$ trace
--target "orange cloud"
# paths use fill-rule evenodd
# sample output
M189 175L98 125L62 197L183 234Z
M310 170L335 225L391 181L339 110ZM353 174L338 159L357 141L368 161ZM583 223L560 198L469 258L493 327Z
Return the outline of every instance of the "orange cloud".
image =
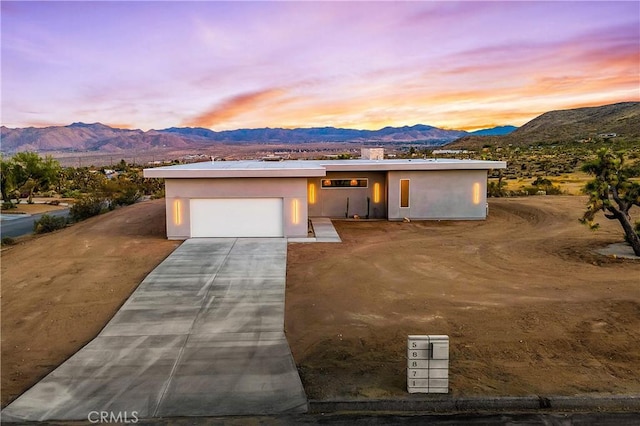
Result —
M126 123L109 122L107 123L102 123L105 124L105 125L113 128L122 129L127 129L131 130L135 128L132 124Z
M217 124L223 123L237 116L256 109L260 105L268 101L276 99L282 96L286 92L282 89L278 88L273 88L254 92L244 93L230 98L214 106L210 109L191 119L185 121L185 125L189 126L210 128Z

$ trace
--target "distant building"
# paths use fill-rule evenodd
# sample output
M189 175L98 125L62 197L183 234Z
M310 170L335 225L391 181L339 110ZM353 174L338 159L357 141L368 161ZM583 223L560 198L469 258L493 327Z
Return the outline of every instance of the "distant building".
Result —
M470 152L467 150L455 150L445 149L441 149L439 150L433 150L432 153L433 155L448 154L459 154L463 153L465 154Z
M608 138L613 138L617 137L617 133L603 133L598 135L599 137L607 139Z
M361 159L366 160L383 160L384 158L384 148L362 148L361 151Z

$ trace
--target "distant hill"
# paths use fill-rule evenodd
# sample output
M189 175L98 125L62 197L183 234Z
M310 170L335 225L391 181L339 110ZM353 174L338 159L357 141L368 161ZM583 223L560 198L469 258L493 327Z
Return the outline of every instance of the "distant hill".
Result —
M414 125L416 126L393 127L386 127L382 129L373 131L369 130L345 129L331 127L286 129L276 128L242 129L217 132L201 128L171 128L160 131L165 132L193 136L216 142L259 142L282 143L327 142L419 142L437 145L441 145L467 134L467 132L454 130L447 130L425 125Z
M98 123L91 124L81 123L74 123L67 126L57 126L42 128L33 128L35 127L12 129L2 126L0 130L1 142L1 152L6 153L13 153L21 151L51 152L56 151L91 151L114 152L132 149L144 150L154 147L170 147L174 148L189 147L194 143L191 139L168 133L149 131L121 129L114 128Z
M640 139L640 102L624 102L608 105L547 112L530 121L513 132L503 136L485 136L469 135L448 144L446 148L458 148L476 149L488 144L522 146L542 144L560 144L593 138L603 134L612 134L629 139Z
M7 154L22 151L88 151L115 152L134 149L141 150L160 147L177 148L196 148L215 143L283 143L290 144L310 142L337 142L416 143L440 146L468 134L463 131L441 129L431 126L421 125L398 127L387 127L375 131L365 130L343 129L331 127L287 129L276 128L244 129L217 132L206 128L172 128L146 131L138 130L117 129L98 123L91 124L75 123L68 126L37 128L10 129L4 126L0 129L2 141L1 150Z
M499 126L487 129L477 130L469 133L472 135L479 136L496 136L505 135L509 134L518 129L519 128L515 126L508 125L506 126Z

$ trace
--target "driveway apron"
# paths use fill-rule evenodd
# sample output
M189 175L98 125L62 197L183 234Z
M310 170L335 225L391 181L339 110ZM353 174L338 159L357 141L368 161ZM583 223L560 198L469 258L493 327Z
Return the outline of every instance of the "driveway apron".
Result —
M188 239L151 273L145 279L97 337L55 370L4 409L2 413L2 421L91 419L103 414L122 419L164 417L269 414L307 412L307 400L284 333L284 311L287 241L281 238Z

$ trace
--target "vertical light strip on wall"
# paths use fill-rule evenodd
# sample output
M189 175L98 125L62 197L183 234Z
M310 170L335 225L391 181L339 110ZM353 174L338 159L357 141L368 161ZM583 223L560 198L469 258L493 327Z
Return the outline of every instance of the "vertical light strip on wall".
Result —
M409 179L401 179L400 182L400 206L401 208L405 208L409 207Z
M316 191L315 184L313 183L309 183L308 188L308 200L309 204L315 204L316 200Z
M477 182L473 184L473 204L478 205L480 202L480 197L481 199L480 192L480 183Z
M299 214L299 203L298 199L294 199L292 202L292 223L296 225L299 224L300 219Z
M181 201L177 199L177 200L174 201L174 224L177 225L181 225L182 223Z
M373 194L373 202L375 203L379 203L380 201L380 184L378 183L374 183Z

